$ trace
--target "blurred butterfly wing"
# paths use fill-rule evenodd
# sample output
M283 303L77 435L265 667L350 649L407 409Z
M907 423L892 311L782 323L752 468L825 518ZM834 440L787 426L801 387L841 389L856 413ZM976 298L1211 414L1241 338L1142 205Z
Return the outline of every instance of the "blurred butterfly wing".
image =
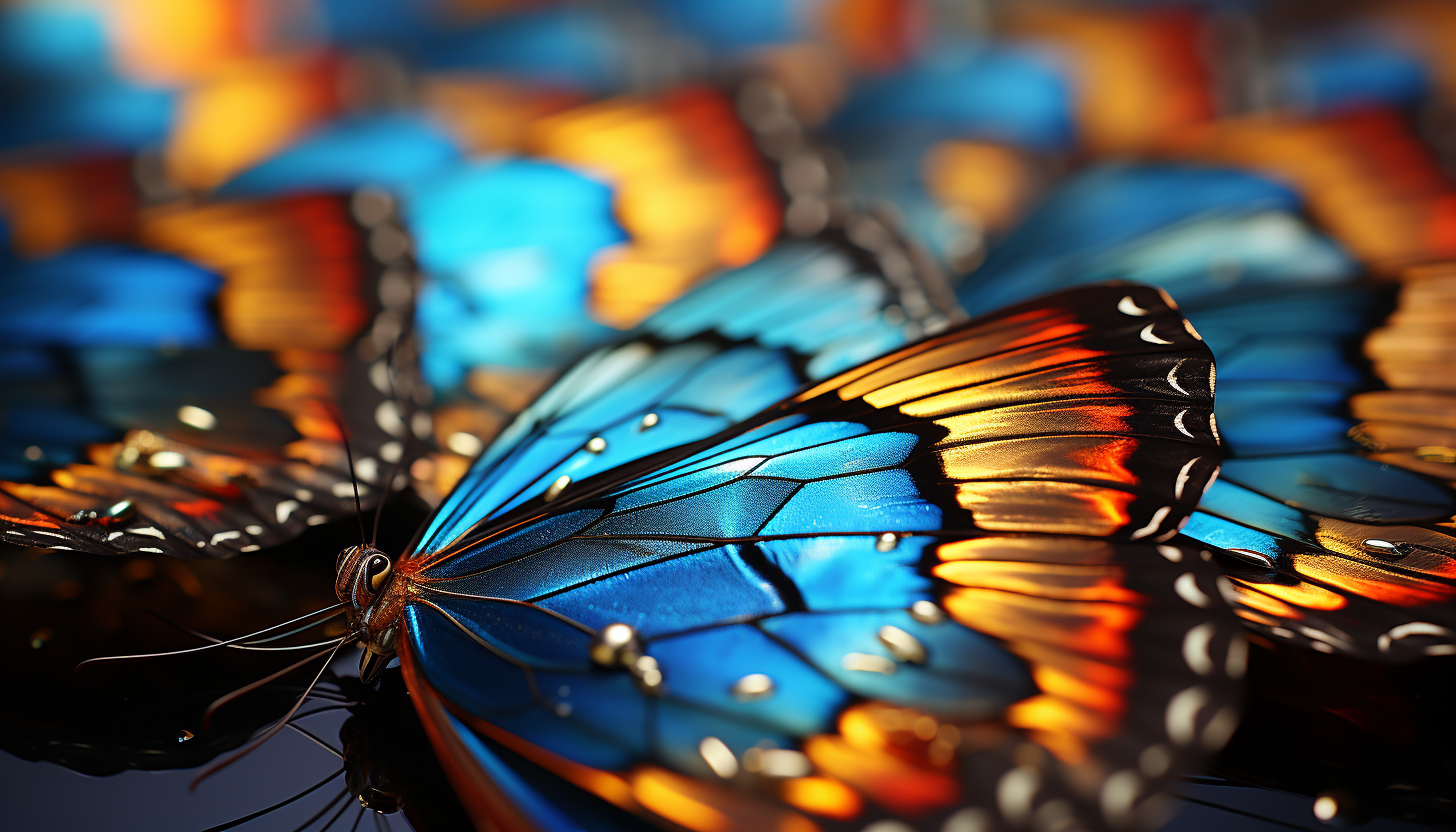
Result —
M103 154L75 158L0 165L0 227L5 226L5 244L19 255L31 258L53 255L81 242L105 240L118 241L129 239L134 233L141 198L135 176L136 159L126 155Z
M1081 282L1134 276L1103 273L1092 279L1086 276L1098 257L1147 235L1202 215L1251 212L1255 210L1298 211L1301 203L1295 194L1269 180L1239 171L1166 165L1108 166L1086 171L1049 195L956 291L962 303L973 314L982 314ZM1160 275L1145 275L1142 279L1161 284Z
M1403 370L1442 352L1449 280L1436 268L1412 271L1395 313L1366 339L1366 352L1376 361L1375 370L1395 389L1358 393L1348 400L1359 425L1340 417L1337 423L1365 454L1357 457L1348 438L1338 448L1304 447L1299 455L1229 460L1224 481L1212 488L1185 533L1230 554L1238 614L1267 635L1307 644L1318 650L1394 661L1450 653L1456 646L1456 528L1456 496L1449 487L1452 474L1445 453L1456 404L1427 376ZM1344 365L1326 361L1324 375L1351 371ZM1305 372L1319 378L1317 365Z
M355 221L347 198L308 196L282 200L159 209L141 219L141 241L184 258L79 250L61 256L80 265L67 279L88 289L85 303L54 310L53 328L35 327L23 349L62 349L77 374L75 397L92 402L86 417L106 432L83 437L93 442L126 431L118 444L91 446L84 459L51 472L52 484L9 482L0 487L0 518L7 539L15 543L109 554L140 552L224 557L289 540L307 527L354 514L353 491L337 422L341 417L354 445L363 498L373 504L388 465L404 456L407 423L392 398L409 395L414 368L407 338L396 359L392 391L387 353L412 320L412 285L388 266L404 263L409 247L375 244L378 239L406 239L386 213L367 226ZM114 278L116 264L129 265L138 278L120 288ZM34 303L56 305L48 293ZM127 312L141 304L146 315Z
M217 189L217 195L228 197L264 197L290 193L347 192L366 186L398 190L459 166L464 161L460 150L440 127L423 118L406 114L344 119L318 130L242 173Z
M841 241L819 241L783 244L753 265L725 273L654 315L630 339L586 356L518 417L477 460L431 521L418 551L433 552L480 524L532 499L556 482L573 482L647 456L702 439L738 423L816 379L900 345L944 319L920 283L896 283L862 250Z
M1237 628L1210 612L1221 606L1211 575L1179 549L1124 546L1083 538L984 536L1048 531L1128 539L1166 539L1216 472L1217 444L1207 426L1212 396L1208 353L1155 291L1131 286L1079 290L948 331L827 379L723 434L559 488L547 513L543 494L438 550L421 550L398 567L407 585L403 663L419 707L464 792L496 764L470 747L475 732L619 807L688 828L751 829L808 823L804 811L831 825L897 814L936 825L965 803L1019 823L1042 802L1076 801L1076 817L1092 825L1127 826L1185 748L1220 745L1235 722L1226 682L1241 669ZM1130 768L1150 744L1162 755L1146 775L1129 769L1100 803L1064 769L1096 758L1109 769ZM642 646L603 658L592 637L612 622L631 624ZM1177 361L1203 384L1180 395L1164 378ZM1015 793L1014 801L974 791L988 782ZM1037 749L1018 766L1010 750L1028 739Z

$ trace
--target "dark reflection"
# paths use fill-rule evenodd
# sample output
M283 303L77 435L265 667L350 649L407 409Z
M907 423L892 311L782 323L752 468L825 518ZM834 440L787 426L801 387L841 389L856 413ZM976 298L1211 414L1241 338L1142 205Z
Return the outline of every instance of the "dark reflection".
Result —
M1248 706L1239 730L1196 786L1256 787L1303 796L1303 811L1289 818L1285 809L1271 816L1299 822L1303 827L1360 826L1373 830L1399 828L1391 820L1445 829L1456 828L1456 663L1456 656L1431 657L1409 665L1385 666L1254 638L1250 657ZM1225 805L1229 790L1212 790ZM1224 820L1234 824L1239 818L1224 811ZM1196 798L1201 793L1197 787L1184 791Z
M74 669L80 661L98 656L184 649L204 643L181 627L225 639L252 632L336 603L332 590L334 555L357 541L358 525L351 521L313 529L295 544L231 561L185 561L163 556L110 559L70 552L0 549L0 654L8 682L0 687L0 749L17 759L0 760L16 827L37 830L82 828L199 830L259 813L244 829L291 829L319 811L315 828L335 817L346 830L363 810L383 813L391 829L441 830L469 827L429 747L397 671L387 670L377 687L366 687L350 675L358 660L354 647L345 648L304 704L291 727L239 763L188 792L197 770L238 747L286 713L318 668L316 663L221 707L205 725L203 713L215 699L287 666L309 653L214 649L188 655ZM392 552L403 546L423 513L420 505L391 505L381 529L381 546ZM342 634L343 618L277 643L306 644ZM160 773L139 779L129 769Z

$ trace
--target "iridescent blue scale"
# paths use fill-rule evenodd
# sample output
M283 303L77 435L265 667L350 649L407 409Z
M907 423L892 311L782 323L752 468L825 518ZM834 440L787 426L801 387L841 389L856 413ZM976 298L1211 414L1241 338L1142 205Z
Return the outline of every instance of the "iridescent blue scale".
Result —
M465 484L448 497L424 534L420 552L432 552L476 524L518 506L561 477L576 481L661 451L702 439L741 421L794 391L806 380L821 378L906 341L920 325L901 314L895 320L880 311L895 304L883 278L856 270L847 254L818 244L788 244L751 266L730 272L645 322L639 339L589 355L518 418L476 462ZM753 314L734 314L746 304ZM819 299L826 295L835 299L827 306Z

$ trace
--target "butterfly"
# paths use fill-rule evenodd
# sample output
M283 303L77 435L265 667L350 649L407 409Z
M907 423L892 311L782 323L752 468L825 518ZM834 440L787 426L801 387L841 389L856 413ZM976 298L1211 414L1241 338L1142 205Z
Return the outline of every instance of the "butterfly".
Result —
M401 559L361 545L340 554L338 589L366 646L360 675L370 679L394 653L455 787L477 822L564 830L590 825L591 807L551 804L513 765L522 760L622 810L689 828L818 828L902 816L922 826L1023 824L1036 813L1098 826L1146 822L1155 810L1143 802L1195 748L1220 746L1237 721L1231 681L1242 673L1243 643L1222 610L1212 570L1194 554L1165 544L1218 468L1211 416L1212 368L1202 344L1156 291L1126 285L1080 290L946 330L856 366L832 348L831 332L859 347L866 333L843 329L854 316L797 287L825 282L835 271L798 267L788 255L712 283L651 319L639 337L588 356L520 417L475 464ZM1162 379L1179 362L1203 383L1179 394ZM760 411L755 392L792 394ZM751 297L762 300L748 320L732 313Z

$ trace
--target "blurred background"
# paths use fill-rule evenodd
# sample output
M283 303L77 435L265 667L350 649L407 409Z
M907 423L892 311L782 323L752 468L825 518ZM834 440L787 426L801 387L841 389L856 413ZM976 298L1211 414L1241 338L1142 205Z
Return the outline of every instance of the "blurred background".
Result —
M1456 303L1456 189L1456 6L1442 0L1181 3L1041 0L655 0L573 3L458 0L9 0L0 9L0 477L26 496L56 468L97 462L95 444L122 442L161 466L161 451L134 430L164 424L214 455L201 477L230 475L260 447L315 465L339 461L336 427L299 393L358 376L362 481L408 488L393 524L418 523L509 419L570 361L625 331L714 271L751 264L779 240L837 233L866 215L905 239L903 254L880 265L934 276L973 316L1066 284L1118 277L1165 285L1220 353L1220 419L1236 452L1349 445L1379 465L1455 481ZM143 555L96 564L86 554L6 548L0 570L7 675L0 770L10 786L7 829L195 829L264 807L330 774L339 762L303 736L288 736L191 795L184 786L195 768L282 710L274 701L217 734L189 738L206 693L162 707L198 668L73 685L69 665L92 654L189 643L144 613L155 609L209 631L240 632L327 603L334 552L351 541L345 490L334 503L294 517L293 540L235 541L226 554L268 550L228 564ZM1207 776L1188 783L1169 830L1317 828L1325 819L1393 830L1451 823L1452 717L1431 692L1451 689L1450 658L1397 669L1367 667L1315 649L1272 648L1242 732ZM393 828L451 828L450 795L420 785L412 816L392 815ZM1324 307L1241 309L1235 301L1274 286L1317 291ZM1294 366L1307 395L1272 405L1256 383L1267 366ZM1245 620L1272 628L1277 605L1319 602L1257 590L1249 579ZM294 828L338 789L335 784L258 821L256 828ZM1254 334L1295 332L1300 340L1224 359ZM321 713L318 734L334 742L348 710ZM1325 702L1308 679L1336 679L1349 698ZM1323 818L1313 801L1333 793L1342 803ZM1449 602L1451 572L1432 597Z

